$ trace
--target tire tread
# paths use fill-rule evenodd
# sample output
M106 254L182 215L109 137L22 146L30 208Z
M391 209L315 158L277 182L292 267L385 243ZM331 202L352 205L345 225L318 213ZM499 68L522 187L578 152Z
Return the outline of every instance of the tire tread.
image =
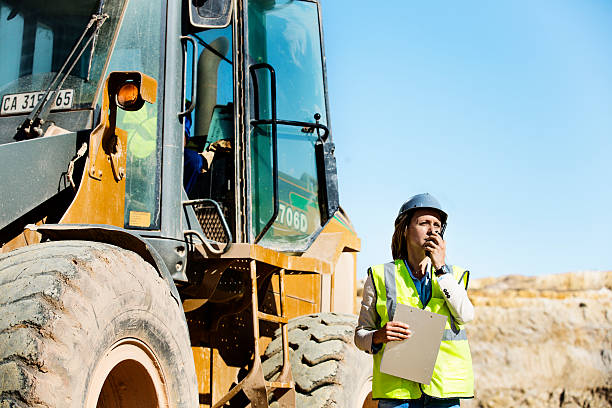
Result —
M98 331L105 296L114 301L129 303L129 297L139 293L154 293L142 307L143 311L163 310L170 305L178 309L167 284L152 267L134 253L108 244L79 241L59 241L24 247L0 256L0 357L0 408L28 406L80 407L81 402L69 397L83 387L87 378L78 378L75 374L82 370L83 361L94 358L82 341L87 335ZM181 333L187 330L184 318L169 322L168 333ZM197 387L194 374L190 388ZM56 391L65 388L65 393Z
M352 408L351 395L347 391L351 382L359 382L355 370L364 371L366 378L372 365L370 357L355 348L353 336L357 316L332 313L321 313L302 316L291 320L288 324L288 339L290 347L290 361L296 388L297 406L307 408L342 407ZM279 374L282 367L282 354L280 329L275 332L275 338L268 346L262 358L264 371L267 380L273 379ZM271 406L278 406L275 402Z

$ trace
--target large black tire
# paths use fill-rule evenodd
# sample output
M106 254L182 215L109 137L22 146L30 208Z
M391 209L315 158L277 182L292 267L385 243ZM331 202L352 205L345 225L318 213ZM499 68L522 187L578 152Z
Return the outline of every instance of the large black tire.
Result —
M322 313L303 316L291 320L288 325L288 335L292 373L296 384L296 398L297 408L312 408L335 407L342 408L363 408L365 400L371 390L372 366L372 357L356 348L353 341L354 328L357 320L357 316L331 313ZM266 380L274 379L282 367L282 351L280 329L267 348L262 359Z
M0 256L0 407L64 407L68 408L113 407L151 407L166 406L179 408L198 407L197 381L186 322L181 307L171 295L168 283L158 275L157 271L135 253L105 244L77 241L62 241L29 246Z

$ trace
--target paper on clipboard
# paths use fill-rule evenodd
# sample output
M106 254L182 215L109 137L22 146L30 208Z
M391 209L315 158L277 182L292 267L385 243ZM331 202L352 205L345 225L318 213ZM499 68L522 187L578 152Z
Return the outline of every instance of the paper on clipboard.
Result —
M403 322L409 325L412 332L411 338L401 341L387 342L383 355L380 368L381 372L424 384L430 383L441 342L447 318L445 316L402 304L397 304L393 320Z

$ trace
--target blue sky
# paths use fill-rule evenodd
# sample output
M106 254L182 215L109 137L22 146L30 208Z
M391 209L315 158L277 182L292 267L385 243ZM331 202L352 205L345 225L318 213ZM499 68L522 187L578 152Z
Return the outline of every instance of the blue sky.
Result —
M612 251L609 234L612 229L612 189L610 163L612 147L612 1L466 1L458 2L390 0L376 3L341 0L322 1L332 130L336 145L341 201L362 239L362 251L358 259L358 276L363 277L368 266L390 260L390 240L395 216L401 204L413 194L427 191L435 195L448 210L449 223L446 235L448 262L471 269L473 278L514 274L535 275L584 270L612 270Z

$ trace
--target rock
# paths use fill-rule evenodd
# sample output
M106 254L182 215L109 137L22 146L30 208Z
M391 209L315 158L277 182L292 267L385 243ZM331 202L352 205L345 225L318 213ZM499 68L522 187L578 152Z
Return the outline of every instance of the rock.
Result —
M612 271L606 272L579 272L537 277L513 276L475 280L470 283L469 295L476 308L476 319L467 326L472 352L475 375L476 399L462 402L462 407L612 407Z

